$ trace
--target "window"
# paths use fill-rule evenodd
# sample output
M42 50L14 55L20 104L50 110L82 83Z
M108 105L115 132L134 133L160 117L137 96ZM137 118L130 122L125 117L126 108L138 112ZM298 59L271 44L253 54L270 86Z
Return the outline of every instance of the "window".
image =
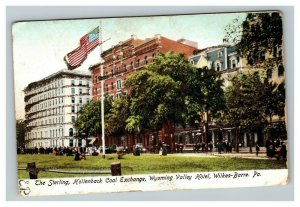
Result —
M90 95L90 91L91 90L87 89L86 90L87 95Z
M219 71L221 70L221 65L222 64L218 63L216 65L216 70Z
M70 147L73 147L73 139L70 139L69 144Z
M130 64L130 69L133 70L134 69L134 65L132 61Z
M121 89L122 88L122 84L121 80L117 80L116 85L117 89Z
M280 47L279 46L278 50L277 54L278 52L278 57L282 57L282 48Z
M114 90L114 85L112 81L111 85L111 89Z
M260 54L260 60L264 61L265 59L265 52L263 50Z
M236 68L236 60L234 58L231 62L231 64L232 68Z
M88 99L87 97L86 102L89 103L90 101L89 97Z
M140 63L140 59L138 59L137 62L137 67L139 68L141 66Z
M284 67L281 65L279 65L278 70L278 77L280 77L284 75Z
M82 81L79 81L79 86L82 86Z
M108 85L106 83L105 88L106 86L106 90L108 93Z
M75 88L71 88L71 93L74 94L75 94Z
M75 103L75 97L71 97L71 102L74 103Z
M75 121L75 116L72 116L71 119L74 124Z
M86 83L87 88L88 87L90 87L89 82L88 80Z
M82 88L79 88L79 94L82 94Z
M218 57L222 57L223 56L223 52L221 51L218 52Z
M75 111L75 106L72 106L71 108L71 112L74 113Z
M79 101L79 103L82 104L82 98L80 96Z
M73 135L73 128L69 128L69 136L72 137Z
M71 85L74 86L75 84L75 80L71 80Z
M148 57L146 55L144 59L146 65L147 63L148 65Z
M155 58L155 53L153 53L152 55L153 63Z
M78 139L78 147L81 147L82 145L82 139Z
M270 79L272 78L272 69L268 69L266 73L267 78Z
M123 67L125 73L127 71L127 67L126 63Z
M97 76L95 76L95 78L94 82L97 82Z

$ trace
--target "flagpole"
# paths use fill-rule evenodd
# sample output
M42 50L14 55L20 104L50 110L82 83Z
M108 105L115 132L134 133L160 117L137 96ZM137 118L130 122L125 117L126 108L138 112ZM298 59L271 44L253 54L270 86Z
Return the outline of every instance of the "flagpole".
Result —
M104 74L104 70L101 56L102 54L102 22L100 19L99 30L99 35L100 53L100 61L101 79L101 113L102 133L102 147L103 153L102 158L105 159L105 135L104 118L104 77L103 79Z

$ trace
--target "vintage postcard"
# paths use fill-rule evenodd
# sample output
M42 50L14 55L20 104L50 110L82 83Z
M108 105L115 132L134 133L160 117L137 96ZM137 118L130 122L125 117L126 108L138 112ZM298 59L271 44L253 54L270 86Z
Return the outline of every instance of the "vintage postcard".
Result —
M285 74L282 15L279 11L255 11L251 12L135 17L15 22L12 27L15 91L16 133L19 194L23 196L56 195L140 191L154 191L191 189L275 186L288 184L288 146L285 85Z

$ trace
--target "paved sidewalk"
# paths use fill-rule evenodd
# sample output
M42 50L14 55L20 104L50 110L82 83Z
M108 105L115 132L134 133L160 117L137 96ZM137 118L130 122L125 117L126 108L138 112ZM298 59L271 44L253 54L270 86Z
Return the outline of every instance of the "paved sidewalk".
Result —
M231 157L240 158L257 159L272 159L263 154L259 154L257 157L255 153L234 153L236 152L230 153L226 153L218 154L218 152L210 152L204 153L200 152L202 153L181 153L169 154L167 155L176 156L180 156L203 157ZM273 159L275 159L274 157Z
M232 157L239 158L258 159L272 159L266 156L266 149L265 147L261 147L258 156L256 156L256 154L255 147L252 148L252 153L249 152L249 147L242 147L244 148L239 148L239 153L237 153L234 151L231 153L226 153L222 151L222 153L220 154L216 151L204 153L202 152L196 153L192 152L186 153L179 153L169 154L171 155L180 156L184 156L209 157ZM277 158L272 158L275 159Z

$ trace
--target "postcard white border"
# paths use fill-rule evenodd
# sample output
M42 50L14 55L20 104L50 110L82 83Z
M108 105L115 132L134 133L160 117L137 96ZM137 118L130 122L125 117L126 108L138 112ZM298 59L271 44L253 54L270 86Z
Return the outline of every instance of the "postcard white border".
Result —
M175 197L176 201L176 195L181 195L181 200L183 198L192 200L193 196L196 200L207 199L207 193L210 194L208 200L227 200L223 198L249 200L252 200L246 195L256 193L256 199L263 200L273 199L280 200L284 198L291 199L292 197L294 184L293 183L293 168L294 158L290 156L291 182L288 187L289 191L285 188L279 188L258 189L252 192L252 189L247 189L248 193L244 191L238 196L238 189L234 192L235 196L231 196L227 191L222 191L222 195L218 197L214 197L215 192L220 192L217 188L214 193L202 191L200 196L199 191L187 192L182 197L182 192L175 191L170 194L170 192L156 192L155 196L151 193L151 197L160 200L167 200ZM283 7L275 6L263 7L224 7L220 8L212 7L195 7L179 7L171 9L173 13L190 13L195 12L199 13L204 12L213 12L217 11L224 12L225 10L230 11L263 10L261 9L269 10L277 9L282 10L286 18L283 21L289 20L289 22L293 22L294 11L292 7ZM7 186L6 188L9 193L7 199L10 200L24 200L24 198L16 197L17 180L15 180L16 172L16 166L12 165L15 161L15 150L7 150ZM41 8L34 8L33 6L29 12L23 11L23 17L26 16L25 19L28 19L28 15L33 19L60 18L83 17L79 7L73 11L73 15L67 14L63 15L54 8L50 9L44 7L44 12L41 12ZM13 94L13 88L12 84L13 76L11 60L10 54L11 50L7 40L7 62L8 62L6 78L7 82L6 86L7 102L7 113L12 115L14 110L13 97L8 94ZM285 25L292 36L286 35L285 40L289 39L285 46L290 46L287 53L291 53L287 62L287 68L293 68L293 44L293 24L289 25ZM7 137L11 137L7 141L6 149L10 149L14 144L12 137L14 137L15 129L13 129L14 123L14 117L8 116L7 129ZM288 105L289 111L289 125L292 124L289 129L289 140L294 144L293 137L293 113L294 111L293 98L290 97ZM137 198L135 193L130 193L123 196L118 195L114 197L109 197L108 200L145 200L150 197L140 196ZM289 84L288 93L293 97L293 76L294 72L290 71L287 75L286 80ZM91 7L88 9L90 17L95 17L96 15L95 7ZM78 197L72 197L73 200L83 199L89 200L90 196ZM52 197L52 199L61 200L67 200L71 197ZM10 34L9 28L10 30L11 17L6 25L7 33ZM107 200L105 196L98 196L93 199L102 200ZM144 7L142 13L145 14L149 14L149 8ZM123 8L120 7L113 12L120 14ZM20 13L15 13L14 20L20 17ZM43 16L37 17L36 13L39 9L39 15L48 15L47 17ZM151 13L161 14L162 8L160 10ZM30 200L42 200L40 199L32 199L32 196ZM93 8L95 12L90 12ZM257 197L261 195L263 193L263 197ZM12 36L8 35L8 39ZM292 156L294 152L292 148ZM280 198L275 195L280 195Z

